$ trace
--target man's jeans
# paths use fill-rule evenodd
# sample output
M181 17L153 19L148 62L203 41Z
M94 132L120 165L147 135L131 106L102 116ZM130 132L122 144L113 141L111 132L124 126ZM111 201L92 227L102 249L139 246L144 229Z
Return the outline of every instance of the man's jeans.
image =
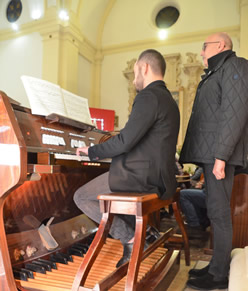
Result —
M206 195L204 190L202 189L182 189L180 192L180 203L182 210L183 214L184 213L187 224L191 227L195 227L199 226L206 227L208 224L208 220L206 208Z
M109 176L109 171L97 177L84 185L77 190L74 195L74 201L79 209L95 222L99 224L101 220L102 215L100 211L99 202L97 198L98 195L103 194L111 193L108 180ZM124 244L128 242L134 236L135 224L135 217L132 215L115 215L113 221L110 231L110 234L113 238L118 239Z

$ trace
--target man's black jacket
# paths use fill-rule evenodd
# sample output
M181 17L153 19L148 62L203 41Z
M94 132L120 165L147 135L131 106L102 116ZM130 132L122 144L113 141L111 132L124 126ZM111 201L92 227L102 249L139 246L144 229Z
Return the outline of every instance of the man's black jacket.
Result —
M248 146L248 62L246 59L237 57L233 51L228 50L214 56L208 60L209 67L198 86L190 120L180 157L180 163L194 163L198 164L207 163L214 163L215 158L223 160L228 164L245 167L247 162Z
M175 174L175 156L176 146L179 128L179 111L176 103L167 89L163 81L155 81L150 84L139 93L135 98L129 120L119 134L113 137L104 143L89 148L89 156L91 160L96 160L106 158L112 158L112 163L110 169L109 182L111 191L156 193L164 199L171 197L175 191L176 187Z

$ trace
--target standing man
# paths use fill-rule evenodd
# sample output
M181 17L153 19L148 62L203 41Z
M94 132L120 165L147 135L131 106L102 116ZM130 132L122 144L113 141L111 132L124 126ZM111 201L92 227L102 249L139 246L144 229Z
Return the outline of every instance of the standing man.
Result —
M108 140L104 143L89 147L77 148L77 154L83 153L89 156L91 161L97 161L106 158L112 158L112 163L110 168L110 172L99 176L77 190L74 196L74 200L77 206L89 217L96 222L100 223L101 215L97 198L99 194L109 193L112 191L157 193L161 199L166 199L172 196L176 190L175 169L175 158L176 146L179 128L179 111L176 103L167 89L163 80L166 67L165 61L162 55L156 50L149 49L141 53L134 67L134 84L138 93L135 98L129 120L119 134ZM132 250L135 225L135 220L133 216L127 215L115 215L110 231L113 238L120 239L124 247L123 258L117 263L117 267L129 260Z
M229 36L225 33L217 33L208 37L203 45L201 53L206 70L198 87L180 159L180 163L194 163L202 166L204 171L206 193L207 195L207 209L213 232L213 256L208 266L199 270L193 269L188 272L191 277L186 284L193 289L203 290L224 289L228 287L228 276L230 261L230 254L232 247L232 223L231 218L230 199L233 185L234 171L236 166L244 167L247 163L248 143L248 62L246 59L237 57L232 50L232 42Z

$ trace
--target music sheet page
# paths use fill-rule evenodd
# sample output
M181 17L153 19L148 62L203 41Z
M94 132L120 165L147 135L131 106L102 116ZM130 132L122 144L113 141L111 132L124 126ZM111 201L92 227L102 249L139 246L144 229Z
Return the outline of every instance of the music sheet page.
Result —
M81 97L63 89L61 89L67 113L67 116L72 119L78 120L78 121L92 125L92 123L89 109L88 104L88 99Z
M28 76L22 76L21 79L23 83L29 100L32 113L33 114L43 115L46 116L50 114L55 113L63 116L67 116L67 114L62 95L60 86L57 85L44 80Z

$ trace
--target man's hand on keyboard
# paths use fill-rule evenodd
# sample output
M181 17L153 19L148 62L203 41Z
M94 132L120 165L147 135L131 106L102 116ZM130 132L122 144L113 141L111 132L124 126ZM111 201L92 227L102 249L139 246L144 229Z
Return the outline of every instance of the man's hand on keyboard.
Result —
M84 153L83 154L88 156L88 148L90 147L79 147L81 148L77 148L76 153L77 156L80 156L80 153Z

